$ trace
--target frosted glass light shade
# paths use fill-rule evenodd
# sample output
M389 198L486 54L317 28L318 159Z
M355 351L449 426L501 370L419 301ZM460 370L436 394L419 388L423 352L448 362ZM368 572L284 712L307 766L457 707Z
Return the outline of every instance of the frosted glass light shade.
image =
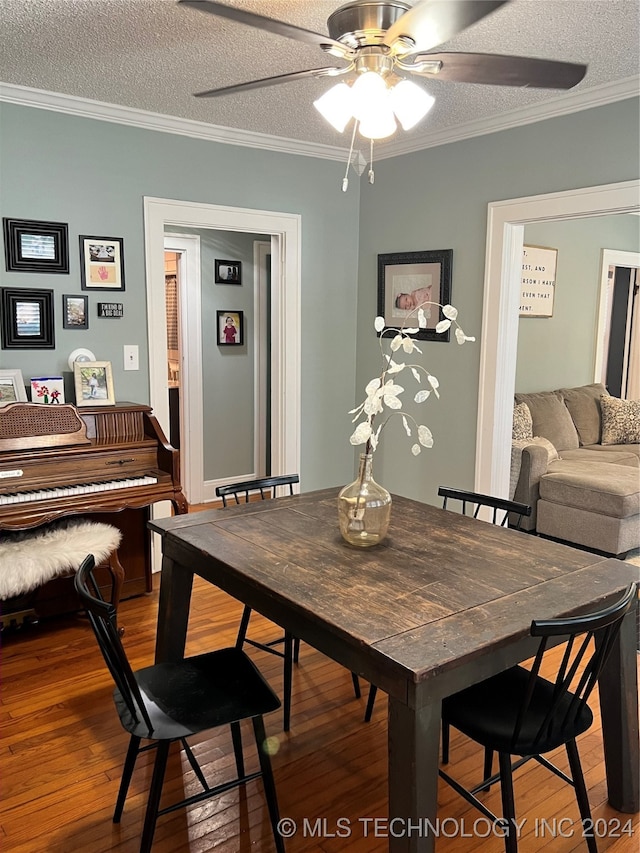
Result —
M435 102L435 98L429 94L418 85L408 80L404 80L394 86L390 93L391 106L397 118L405 131L410 130L427 114Z
M394 133L397 127L394 117L389 97L390 93L383 78L375 72L367 72L360 75L356 80L352 88L354 117L359 121L359 131L362 136L372 139L378 139L387 137Z
M313 102L314 106L327 121L339 132L343 132L347 124L353 115L353 95L352 90L346 83L342 82L337 84L330 89L317 100Z

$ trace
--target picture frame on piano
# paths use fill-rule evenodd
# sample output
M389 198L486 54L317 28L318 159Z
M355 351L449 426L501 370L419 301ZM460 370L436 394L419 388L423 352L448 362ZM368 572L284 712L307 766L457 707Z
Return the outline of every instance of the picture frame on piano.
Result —
M0 407L17 402L27 402L26 388L24 382L21 370L17 369L0 369Z
M112 367L111 362L106 361L80 362L76 361L74 365L74 377L76 401L76 407L89 406L104 406L115 405L115 400Z

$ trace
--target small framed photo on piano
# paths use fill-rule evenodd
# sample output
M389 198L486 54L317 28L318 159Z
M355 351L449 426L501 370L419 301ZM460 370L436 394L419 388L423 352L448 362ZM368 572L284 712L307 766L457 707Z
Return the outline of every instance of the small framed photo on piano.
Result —
M74 366L74 376L76 400L76 406L102 406L115 405L112 368L111 362L104 361L84 362L75 361Z
M16 402L27 402L26 390L23 379L21 370L17 369L0 369L0 407Z

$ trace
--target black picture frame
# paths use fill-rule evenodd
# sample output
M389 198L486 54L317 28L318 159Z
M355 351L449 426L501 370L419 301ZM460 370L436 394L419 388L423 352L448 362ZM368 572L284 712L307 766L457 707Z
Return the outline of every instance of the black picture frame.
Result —
M89 291L100 291L121 292L125 290L124 258L124 238L112 237L97 237L85 235L79 235L80 253L81 289Z
M0 288L1 293L0 300L2 313L0 329L3 349L55 349L53 290L45 289L28 289Z
M63 308L63 329L70 329L85 330L89 328L88 304L88 296L79 294L65 294L62 296Z
M231 310L216 310L217 326L217 341L219 346L242 346L244 341L244 320L243 311ZM236 330L234 335L224 329L229 328L227 321L229 318L232 322L232 327Z
M223 260L215 259L214 264L214 282L218 284L242 285L242 262L235 260Z
M68 224L64 223L17 219L3 216L3 227L6 270L10 272L36 272L62 274L69 274Z
M411 314L409 308L403 309L398 306L397 301L400 295L411 295L419 290L431 288L430 301L442 305L450 304L451 297L452 249L378 254L378 316L384 317L385 329L400 328L404 325L415 328L417 324L417 314ZM416 339L448 342L450 338L450 329L438 334L435 329L437 323L444 318L440 309L433 305L427 319L427 327L413 334ZM429 314L428 307L424 311Z

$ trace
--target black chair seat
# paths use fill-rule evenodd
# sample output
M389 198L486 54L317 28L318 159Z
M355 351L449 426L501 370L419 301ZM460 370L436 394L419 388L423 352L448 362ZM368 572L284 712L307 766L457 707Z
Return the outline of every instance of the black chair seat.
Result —
M515 743L513 737L530 681L530 671L518 666L468 688L443 700L442 715L447 722L483 746L498 752L508 752L521 756L552 751L587 730L592 725L593 715L588 705L582 706L577 717L561 727L552 725L557 720L564 720L568 714L573 697L570 693L563 696L551 721L551 728L545 731L544 737L537 739L558 688L552 683L540 677L536 680L527 713ZM497 700L500 704L499 713L495 713Z
M134 676L151 723L151 731L142 717L135 721L119 689L114 689L114 697L123 727L132 734L142 738L177 739L243 719L272 712L280 707L280 700L267 685L253 663L243 651L235 648L225 648L218 651L191 657L177 663L161 663L135 671Z

